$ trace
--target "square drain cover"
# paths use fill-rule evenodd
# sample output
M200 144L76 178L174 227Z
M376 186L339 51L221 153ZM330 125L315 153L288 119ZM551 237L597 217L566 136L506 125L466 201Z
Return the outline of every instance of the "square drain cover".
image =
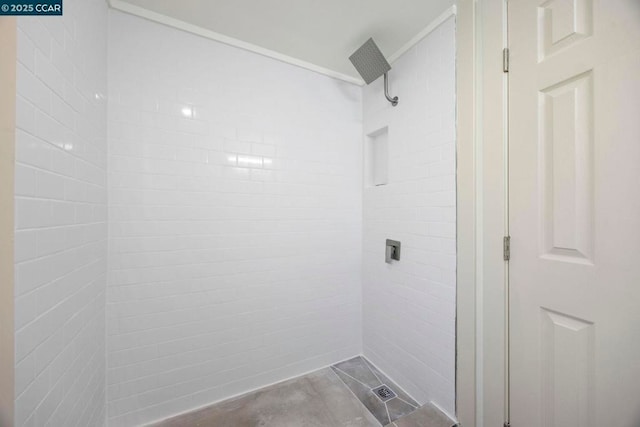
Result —
M376 388L372 389L373 393L384 402L385 402L396 397L396 395L390 388L385 385L383 385Z

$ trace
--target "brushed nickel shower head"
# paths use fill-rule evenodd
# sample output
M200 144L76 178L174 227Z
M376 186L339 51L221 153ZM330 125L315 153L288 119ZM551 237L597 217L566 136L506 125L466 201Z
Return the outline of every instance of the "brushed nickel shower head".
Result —
M390 97L388 93L388 79L387 72L392 68L372 38L369 38L366 42L351 55L349 59L363 79L366 84L370 84L381 76L384 76L384 84L385 96L390 103L395 107L398 103L398 97Z

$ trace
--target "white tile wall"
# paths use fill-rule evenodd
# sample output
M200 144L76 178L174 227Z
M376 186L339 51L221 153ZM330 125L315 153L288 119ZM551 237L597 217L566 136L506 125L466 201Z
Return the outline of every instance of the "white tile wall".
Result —
M399 106L393 107L385 100L382 89L382 79L364 88L364 130L367 135L388 125L389 131L389 185L369 187L364 190L363 275L363 304L364 354L420 402L433 401L454 415L455 388L455 286L456 276L455 243L456 232L455 221L455 22L452 17L394 63L390 76L391 96L399 95ZM402 241L401 260L390 266L384 262L386 238Z
M361 329L364 325L364 353L420 401L434 401L450 413L454 412L455 310L455 249L454 20L449 20L392 65L391 89L402 101L393 109L383 98L381 81L364 89L112 11L109 56L109 192L110 254L108 300L108 408L111 425L134 425L165 417L322 366L362 352ZM16 180L16 425L102 425L105 421L105 366L106 180L107 154L105 137L106 47L106 4L101 0L66 0L64 18L19 18ZM365 189L362 212L362 104L365 134L389 126L389 185ZM402 262L390 266L383 263L385 238L402 240ZM364 307L361 320L361 261L362 247Z
M361 88L260 56L114 11L110 14L109 83L109 190L110 258L108 292L108 415L112 426L130 426L159 419L361 353L361 124Z
M105 309L107 237L106 142L106 53L107 7L104 0L65 0L64 17L19 17L18 24L16 166L15 186L16 219L15 230L16 420L16 426L103 426L105 418Z

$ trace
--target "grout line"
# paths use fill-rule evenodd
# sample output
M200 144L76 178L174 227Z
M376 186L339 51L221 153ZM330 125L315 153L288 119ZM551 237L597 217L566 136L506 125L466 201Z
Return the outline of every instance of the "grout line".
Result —
M439 405L439 404L432 400L433 401L428 402L438 410L447 418L454 424L451 425L455 425L456 423L456 418L452 416Z
M380 372L380 374L385 376L391 381L391 377L374 364L364 357L363 358L367 364L376 369ZM414 407L418 408L420 407L420 403L403 388L396 384L397 388L403 392L403 393L416 402L417 406ZM404 351L405 350L401 347L397 347L402 351ZM434 371L437 375L441 376L440 374L435 371ZM420 363L423 363L417 359Z
M380 377L372 370L370 365L363 356L360 358L363 360L364 364L367 368L381 384L383 383Z
M380 423L381 427L383 425L382 424L364 404L353 391L348 386L332 368L331 371L340 381L349 391L356 399L365 409L366 411L370 413L375 420ZM335 367L332 364L331 367Z
M104 278L106 281L106 274L102 271L97 278L88 282L82 282L85 283L71 294L59 301L54 305L39 313L33 318L23 325L20 326L15 332L16 334L23 331L27 327L31 325L49 314L54 310L60 307L76 296L81 292L92 286L94 286ZM31 294L44 287L63 279L82 268L80 267L56 279L39 286L24 294L18 295L18 297ZM16 363L21 361L30 354L44 342L43 341L31 350L19 360ZM76 312L64 321L63 325L73 318L76 314ZM89 264L84 265L86 266L93 264L99 261L97 260ZM105 299L106 297L106 289L105 291Z
M14 264L17 266L21 266L25 264L37 261L41 261L45 259L64 254L64 253L69 252L76 251L90 245L94 245L105 241L108 239L102 239L100 240L91 241L75 246L61 249L31 258L19 261ZM16 297L21 297L29 294L44 285L48 285L57 280L66 276L71 273L75 272L81 268L88 266L100 260L98 258L86 264L83 264L79 267L66 273L62 276L60 276L55 279L42 284L25 292L17 294ZM67 227L56 227L59 228L69 228ZM106 223L98 223L102 225ZM26 230L30 232L34 230ZM86 231L84 230L76 230L79 231ZM50 231L50 228L46 229Z
M164 418L149 421L145 426L149 426L183 415L206 408L225 401L241 397L263 389L289 381L330 367L332 365L323 365L322 367L306 371L300 374L275 381L265 385L259 386L231 395L206 404L177 413ZM168 401L152 404L141 408L137 408L119 414L112 417L114 419L139 412L151 408L157 407L179 399L185 396L179 396ZM190 397L200 392L210 390L218 389L231 384L234 384L241 380L245 380L258 377L263 374L256 374L234 381L230 381L223 384L219 384L213 387L209 387L189 394L185 397ZM159 390L168 388L171 386L163 386L152 390ZM303 362L317 358L318 356L305 359L300 362ZM129 399L132 397L127 397L113 400L111 402L125 399ZM268 370L266 373L277 371L282 368ZM351 359L353 356L337 362L338 363ZM297 362L284 366L284 368L297 364ZM329 352L322 355L330 354ZM143 392L146 393L148 389ZM241 366L247 366L247 364Z
M347 376L365 387L370 390L372 390L372 388L367 385L349 374L333 365L332 366L332 367L341 372ZM380 385L384 385L383 383L380 383ZM374 387L373 388L380 386L379 385Z
M391 419L387 404L388 403L384 402L383 403L385 406L385 410L386 408L387 415L389 422L392 422L392 419Z
M72 345L79 336L91 326L91 322L100 314L99 312L93 315L84 324L73 336L69 341L68 345ZM16 398L16 400L25 394L30 386L44 371L50 367L53 362L57 360L60 353L53 359L38 373L34 377L24 389ZM18 364L34 353L44 342L37 346L17 362ZM58 379L51 389L53 389L63 378L67 374L71 368L71 366L69 366ZM74 356L72 365L85 355L85 353L81 352L78 354L74 353ZM100 297L100 293L83 307L83 309L96 301ZM61 327L65 327L72 318L69 318ZM87 363L93 359L91 357ZM86 285L83 289L90 285Z
M408 402L400 397L396 395L396 398L405 403L414 408L414 410L418 408L418 407Z
M213 329L206 332L191 335L173 338L167 341L159 341L141 345L136 345L132 348L146 347L150 345L156 345L173 343L179 340L199 337L221 332L221 329ZM144 329L128 332L110 334L113 336L129 336L141 333L142 332L170 328L176 325L168 325L168 326ZM228 315L230 316L224 316L217 318L217 321L222 320L228 320L234 316ZM309 320L308 325L324 322L323 320ZM300 327L300 325L288 327L282 330L291 330ZM192 321L190 322L177 324L180 325L186 325L189 323L197 323L197 321ZM291 319L291 317L279 317L279 319L286 320ZM141 362L133 362L122 366L129 366ZM309 313L313 315L318 313L321 311L310 311ZM112 352L127 350L127 348L121 348ZM203 348L208 348L218 344L212 344ZM161 357L168 357L172 354L168 354ZM186 351L196 351L198 348L191 350ZM108 303L109 306L115 303ZM255 313L259 311L254 311L250 313ZM240 329L247 325L239 327ZM231 342L239 342L237 341L228 341ZM242 342L244 339L240 339Z

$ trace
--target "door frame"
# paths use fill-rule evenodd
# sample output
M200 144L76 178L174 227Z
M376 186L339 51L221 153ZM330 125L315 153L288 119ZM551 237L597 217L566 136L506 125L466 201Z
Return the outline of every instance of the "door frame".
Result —
M507 295L508 264L503 260L503 238L508 231L507 210L507 130L506 77L502 69L502 52L507 40L506 0L458 0L456 33L457 49L456 69L457 97L457 306L456 415L462 427L500 427L507 419L508 398L506 369Z

